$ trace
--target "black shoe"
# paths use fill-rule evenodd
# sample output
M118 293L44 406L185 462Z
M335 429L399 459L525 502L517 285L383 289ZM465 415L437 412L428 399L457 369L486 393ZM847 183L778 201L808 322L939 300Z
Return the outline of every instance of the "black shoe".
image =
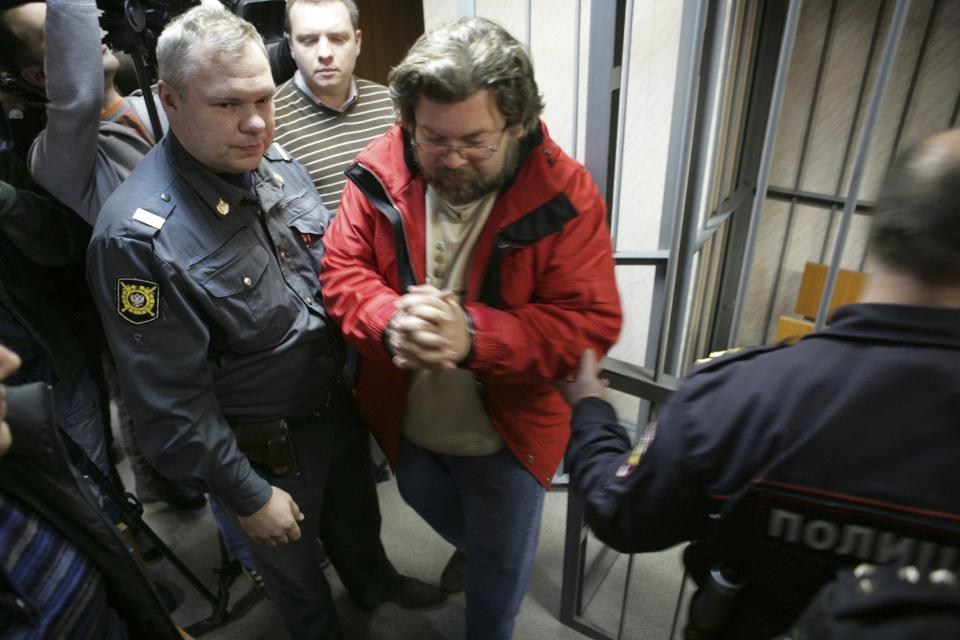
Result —
M437 606L444 603L447 598L441 589L411 577L399 576L398 584L387 600L405 609L419 609Z
M163 502L181 510L197 510L208 504L204 494L193 490L170 483L161 489L146 488L142 490L138 489L137 493L141 503L148 504L158 502Z
M465 554L456 549L442 572L440 580L440 587L444 592L449 594L458 593L464 591L464 584L467 560Z

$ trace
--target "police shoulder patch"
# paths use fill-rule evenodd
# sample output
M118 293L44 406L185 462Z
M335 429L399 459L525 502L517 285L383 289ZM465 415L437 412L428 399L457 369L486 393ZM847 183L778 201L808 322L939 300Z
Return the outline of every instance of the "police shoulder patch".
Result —
M155 320L158 316L160 298L159 285L154 282L132 278L117 278L117 310L121 317L134 324L143 324Z
M652 421L647 424L643 433L628 458L626 462L622 464L616 473L616 477L621 478L627 478L639 464L644 454L655 438L657 429L657 421Z

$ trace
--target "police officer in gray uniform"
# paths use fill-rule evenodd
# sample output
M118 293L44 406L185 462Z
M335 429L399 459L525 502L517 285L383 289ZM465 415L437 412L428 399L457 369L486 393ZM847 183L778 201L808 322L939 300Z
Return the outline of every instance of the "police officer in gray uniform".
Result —
M252 542L251 548L290 634L296 638L339 638L340 632L328 585L313 558L333 430L323 425L345 412L349 398L335 391L341 363L338 332L323 312L318 275L323 233L329 217L304 169L273 143L273 85L263 43L252 25L221 9L197 7L172 21L158 41L159 95L172 129L107 201L96 223L88 258L90 280L144 452L164 474L177 482L211 493L237 520Z

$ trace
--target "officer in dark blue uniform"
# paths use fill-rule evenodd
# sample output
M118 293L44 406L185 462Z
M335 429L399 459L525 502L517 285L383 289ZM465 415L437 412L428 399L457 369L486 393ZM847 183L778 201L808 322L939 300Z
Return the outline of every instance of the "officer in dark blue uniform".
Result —
M586 501L586 520L601 540L624 552L650 551L712 535L711 514L732 509L736 499L764 483L811 496L855 497L859 503L955 526L960 522L960 452L957 412L960 401L960 131L954 130L930 138L911 150L889 175L874 218L871 239L872 270L864 302L838 309L829 327L794 344L751 349L718 358L694 370L633 446L610 405L601 399L602 387L592 355L585 354L578 377L564 389L573 406L573 435L566 457L573 487ZM779 509L766 532L780 537L768 558L806 551L822 552L838 563L890 560L956 568L958 539L954 532L932 543L881 533L875 526L803 516L799 511ZM815 579L785 594L759 579L747 585L747 592L769 597L735 610L729 638L768 637L784 630L818 586ZM745 529L725 535L723 553L732 553L749 532ZM689 552L684 556L691 573L703 575L703 556Z
M121 375L122 384L144 452L159 470L175 481L210 493L236 518L252 542L251 548L291 636L298 638L339 638L340 631L329 588L314 558L323 496L329 476L339 423L356 419L348 392L338 384L344 357L338 330L325 316L318 276L324 230L331 215L322 205L306 170L273 144L273 84L262 41L252 25L219 8L196 7L170 23L158 42L159 95L172 131L144 159L105 204L97 221L88 255L89 278ZM372 577L381 573L382 599L397 599L394 591L415 581L397 575L384 555L377 526L364 561ZM357 476L334 490L362 492L372 479L363 479ZM408 606L431 605L415 598Z
M960 582L955 572L945 569L923 572L912 566L880 566L862 564L841 570L836 579L826 584L816 596L783 640L948 640L960 639Z

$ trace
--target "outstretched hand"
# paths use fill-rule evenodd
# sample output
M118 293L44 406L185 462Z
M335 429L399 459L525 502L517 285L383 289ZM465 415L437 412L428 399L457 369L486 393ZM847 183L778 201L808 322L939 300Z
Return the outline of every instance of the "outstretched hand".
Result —
M576 374L564 381L557 382L556 386L570 406L574 406L585 398L594 397L602 398L603 394L609 383L606 379L599 379L600 367L595 354L593 350L588 348L582 354L579 361L579 367Z

